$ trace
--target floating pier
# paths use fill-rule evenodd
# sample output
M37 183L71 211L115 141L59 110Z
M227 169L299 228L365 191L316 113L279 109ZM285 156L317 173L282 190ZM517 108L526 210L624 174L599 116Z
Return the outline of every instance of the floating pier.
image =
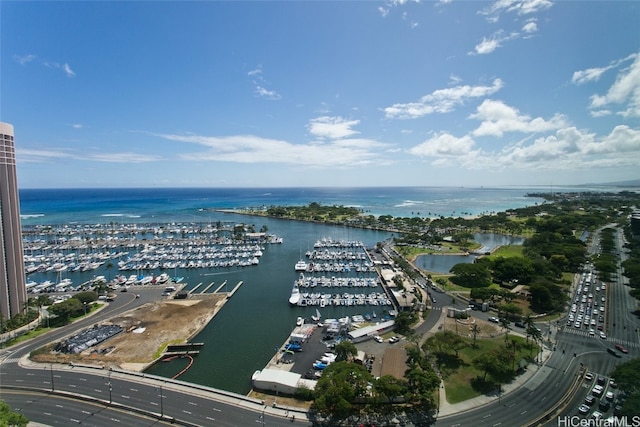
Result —
M190 293L188 294L194 294L197 289L203 285L203 283L201 282L188 292Z
M240 281L231 291L227 296L227 298L229 298L233 296L233 295L239 288L243 283L243 281Z
M214 282L211 282L210 284L203 289L200 293L200 294L204 294L208 292L207 291L214 285Z
M221 285L218 288L217 287L213 293L217 293L226 285L227 281L226 279L225 281L223 281Z

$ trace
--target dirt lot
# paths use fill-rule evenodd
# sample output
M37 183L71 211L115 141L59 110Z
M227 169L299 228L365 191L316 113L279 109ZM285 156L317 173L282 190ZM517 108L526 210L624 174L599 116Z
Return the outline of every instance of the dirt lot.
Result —
M123 369L141 371L159 355L166 345L184 343L197 334L213 317L223 305L227 294L212 294L186 300L166 300L149 303L111 319L108 323L117 324L124 328L124 332L78 355L58 354L47 352L36 355L31 358L36 361L51 363L89 363L115 367L119 366ZM102 350L114 347L109 353L102 354Z

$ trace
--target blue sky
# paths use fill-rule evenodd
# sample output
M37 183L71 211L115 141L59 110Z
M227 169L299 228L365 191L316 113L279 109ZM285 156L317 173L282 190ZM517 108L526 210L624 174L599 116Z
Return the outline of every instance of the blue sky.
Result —
M19 187L23 188L138 187L403 186L442 186L568 185L640 179L640 2L631 1L561 1L539 0L457 1L291 1L104 2L0 1L0 120L14 124Z

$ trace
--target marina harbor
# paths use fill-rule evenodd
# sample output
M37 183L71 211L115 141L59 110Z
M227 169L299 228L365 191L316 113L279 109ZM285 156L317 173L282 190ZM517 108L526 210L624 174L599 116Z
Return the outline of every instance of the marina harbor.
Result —
M122 224L66 225L57 227L43 226L26 227L23 244L24 248L25 271L29 278L27 288L29 293L76 290L91 284L92 280L73 284L72 274L116 269L120 272L137 272L129 275L117 274L113 280L119 286L162 284L170 280L179 281L179 277L174 273L178 270L203 269L216 269L257 266L266 249L265 245L282 243L282 238L264 233L258 233L243 229L234 229L235 225L218 223L177 223L153 226L134 224ZM104 275L99 275L94 279L105 279Z

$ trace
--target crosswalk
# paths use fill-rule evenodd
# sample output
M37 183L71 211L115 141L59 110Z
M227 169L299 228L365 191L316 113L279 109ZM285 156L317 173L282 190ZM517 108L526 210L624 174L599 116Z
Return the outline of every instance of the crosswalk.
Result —
M578 329L573 327L561 327L560 330L564 333L568 333L574 335L582 336L587 337L593 339L602 340L597 334L595 336L591 336L587 330L582 328ZM609 345L621 344L627 348L640 348L640 344L634 341L622 340L617 339L615 340L607 339L601 342L606 343Z
M0 361L3 365L10 364L15 364L19 363L20 359L21 358L8 358Z

